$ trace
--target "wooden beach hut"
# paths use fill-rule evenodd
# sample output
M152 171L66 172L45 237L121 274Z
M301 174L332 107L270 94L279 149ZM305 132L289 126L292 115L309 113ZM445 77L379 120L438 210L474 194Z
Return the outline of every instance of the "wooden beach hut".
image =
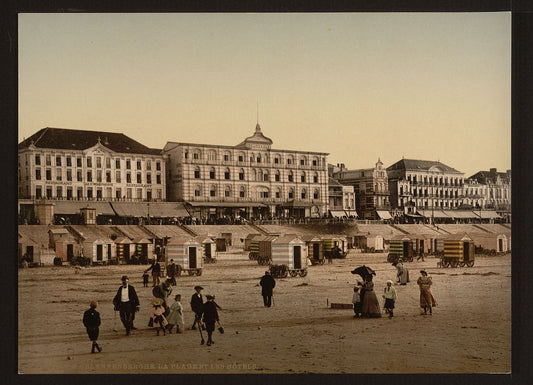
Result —
M308 252L308 257L313 265L324 264L325 260L324 253L324 245L323 241L319 236L315 235L305 235L300 238L305 242Z
M194 275L201 276L203 267L202 245L199 241L192 237L172 237L167 243L165 250L165 261L168 266L172 258L178 267L177 271L177 275L180 276L182 271L186 271L190 275Z
M303 277L307 275L307 248L304 241L296 235L292 234L283 235L272 241L272 262L271 271L275 270L275 266L286 266L284 270L293 277L299 275ZM282 272L282 276L286 276L286 274Z
M454 234L444 239L444 253L441 262L442 267L449 267L466 266L470 267L474 266L475 252L474 240L466 233L464 234Z

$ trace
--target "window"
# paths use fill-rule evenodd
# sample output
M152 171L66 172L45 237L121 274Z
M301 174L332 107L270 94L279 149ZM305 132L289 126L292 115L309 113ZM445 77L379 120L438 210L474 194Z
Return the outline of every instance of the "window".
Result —
M51 155L46 155L46 166L51 166Z
M187 159L189 158L189 154L187 150L184 152L184 158Z
M127 200L128 199L132 199L132 190L131 188L127 188L126 193Z
M198 184L195 188L194 192L194 196L196 197L200 197L201 195L201 188Z
M280 172L278 171L276 171L275 177L275 181L278 182L280 181Z
M215 151L209 151L208 154L208 160L213 161L217 160L217 155Z
M138 160L136 162L136 168L137 170L141 170L142 169L141 164L141 162L142 161Z
M301 178L301 182L305 182L306 180L306 178L305 173L302 173Z
M88 199L92 199L93 197L93 191L92 187L88 187L87 190L87 197Z
M277 155L274 159L274 163L277 164L281 163L280 162L280 160L278 156Z
M126 169L129 169L127 170L131 169L131 161L130 159L126 159Z
M98 168L102 168L102 161L101 157L96 157L96 167Z
M194 171L194 178L196 179L200 179L201 175L200 177L200 169L198 168L197 167Z
M215 169L213 168L211 168L209 175L210 179L215 179Z
M57 186L56 191L56 197L58 198L62 198L62 186Z
M138 184L141 184L142 182L142 175L141 173L137 173L136 176L136 180Z
M313 159L312 161L312 165L315 166L317 166L317 162L318 163L316 159Z
M287 158L287 163L288 165L292 164L292 158Z
M142 191L143 191L142 188L137 188L136 193L136 198L140 200L143 198Z
M261 191L260 193L260 197L263 198L268 198L269 196L269 192L267 191Z
M261 156L258 156L256 159L257 163L261 163Z
M162 162L158 161L156 163L156 169L157 171L161 171L161 163Z
M194 152L193 154L193 158L194 160L198 160L199 158L199 154L198 152Z
M295 198L294 197L294 193L293 189L290 189L288 194L288 198L291 199Z
M313 199L319 199L319 191L317 190L315 190L313 194Z
M301 197L302 199L306 199L307 193L306 195L306 191L304 188L301 192Z
M243 155L239 155L238 157L238 161L241 162L245 161L244 160L244 156Z
M121 183L121 173L120 171L116 171L115 176L115 180L117 183Z
M67 156L66 159L66 163L67 167L71 167L72 165L72 160L70 156Z
M76 160L76 166L78 167L82 167L82 159L81 157L77 157Z
M116 188L115 193L116 200L117 199L121 199L121 188Z
M97 182L102 182L102 172L101 170L97 170Z
M111 182L111 171L106 171L106 182L109 183Z
M151 173L147 173L146 178L146 182L147 184L151 184L152 182Z
M36 154L35 157L35 165L41 165L41 159L39 154Z
M216 195L216 188L215 186L211 186L210 191L210 195L211 197L215 197Z
M87 166L88 167L92 167L92 158L88 156L86 160Z
M146 170L151 170L151 160L147 160L146 163Z
M305 165L305 159L300 159L300 165L303 166Z
M230 159L230 158L229 154L224 154L224 161L229 161Z
M228 169L227 168L224 174L225 179L228 180L230 179L230 170Z
M126 176L126 183L131 183L131 173L127 173Z
M313 183L318 183L318 176L316 173L313 177Z
M224 193L224 196L227 198L231 196L231 188L230 186L226 186Z
M275 196L278 200L281 196L281 193L279 189L275 192Z
M83 180L82 176L82 172L81 170L77 170L77 181L81 181Z
M73 170L69 169L68 168L66 176L67 180L68 181L72 181L72 171Z
M161 176L162 175L158 174L156 176L156 184L161 184Z
M105 159L105 167L107 168L111 168L111 158L107 157Z
M265 172L263 175L263 181L269 181L269 176L268 172Z
M46 187L46 198L51 199L52 197L52 187L48 186L50 187Z
M42 196L42 187L40 186L36 186L35 195L37 199L41 198Z
M288 176L288 180L289 182L293 182L293 176L292 171Z
M163 199L162 195L162 191L161 189L157 189L157 199L161 200Z
M244 171L242 168L239 172L239 180L244 180L245 176Z
M35 179L37 180L41 180L41 169L36 169L35 172Z
M121 160L118 158L116 158L115 161L115 168L120 169L121 167Z
M56 180L58 181L62 181L62 170L61 168L57 168L56 171Z
M245 189L244 187L240 187L239 196L240 198L244 198L245 196Z
M87 180L88 182L92 182L92 171L87 171Z

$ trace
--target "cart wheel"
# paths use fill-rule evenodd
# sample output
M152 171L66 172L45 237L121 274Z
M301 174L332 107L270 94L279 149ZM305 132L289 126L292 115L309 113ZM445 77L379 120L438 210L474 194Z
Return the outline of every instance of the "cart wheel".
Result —
M452 268L456 268L457 267L459 263L458 260L454 259L455 260L450 261L450 265Z
M467 267L473 267L474 265L474 261L470 261L466 262Z
M302 271L301 269L299 273L300 277L305 277L307 274L307 269L303 269Z
M443 259L442 261L442 265L445 269L446 268L450 266L450 261Z
M289 273L291 277L295 277L298 276L298 271L294 270L290 270Z
M188 274L189 276L193 276L196 272L192 270L188 270Z
M465 262L464 261L460 261L462 262L459 262L459 267L464 267L465 266Z
M196 272L197 277L198 276L201 276L202 274L202 269L198 269Z
M288 271L286 270L284 270L283 273L282 273L279 275L283 278L286 278L288 275Z
M325 263L325 259L321 259L320 262L321 266L322 265Z

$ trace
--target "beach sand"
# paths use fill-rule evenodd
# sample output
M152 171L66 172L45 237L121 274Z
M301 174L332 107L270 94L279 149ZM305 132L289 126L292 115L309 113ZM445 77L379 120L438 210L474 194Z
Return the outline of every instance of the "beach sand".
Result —
M509 373L511 369L511 256L476 256L475 267L437 268L437 258L427 256L425 261L407 263L411 281L407 286L396 286L398 297L394 318L354 319L352 309L329 309L327 303L351 303L354 283L361 278L349 272L363 263L375 269L375 288L382 307L381 293L388 279L395 281L396 271L383 253L363 254L351 251L346 259L334 259L332 265L309 266L307 277L277 279L273 307L264 309L258 283L266 268L242 255L219 255L217 264L205 264L202 276L181 276L172 294L181 293L186 329L184 333L156 336L156 331L147 327L152 289L142 286L142 272L147 266L123 265L119 266L83 267L78 275L71 266L19 269L18 371L25 374L52 373L64 374L85 373L329 373ZM203 285L203 294L213 293L222 309L219 313L225 334L215 333L213 346L201 345L199 331L190 330L193 318L189 303L195 285ZM128 274L142 304L135 320L136 330L128 337L113 308L112 301L124 274ZM91 345L82 323L82 316L92 298L98 300L102 321L99 343L103 348L102 354L90 354ZM438 303L431 316L421 314L417 281L421 267L433 277L432 291Z

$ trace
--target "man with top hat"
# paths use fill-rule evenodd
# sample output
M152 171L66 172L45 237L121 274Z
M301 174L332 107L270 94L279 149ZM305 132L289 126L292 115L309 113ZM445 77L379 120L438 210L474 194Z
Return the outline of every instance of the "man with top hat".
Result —
M122 284L119 288L113 300L115 311L118 310L120 313L120 318L126 330L126 335L130 335L130 331L133 329L133 325L134 313L139 310L139 300L135 290L133 286L129 285L129 278L125 275L121 277Z
M203 308L204 304L203 299L201 292L204 288L200 286L195 286L194 288L195 292L192 296L190 302L191 308L195 314L194 322L191 328L192 330L196 330L195 326L197 323L200 328L201 326L201 317L203 312Z
M266 307L271 307L273 291L273 289L275 286L275 282L274 278L270 275L270 271L266 270L268 271L265 271L265 275L261 278L260 283L261 288L262 286L262 294L265 308Z

